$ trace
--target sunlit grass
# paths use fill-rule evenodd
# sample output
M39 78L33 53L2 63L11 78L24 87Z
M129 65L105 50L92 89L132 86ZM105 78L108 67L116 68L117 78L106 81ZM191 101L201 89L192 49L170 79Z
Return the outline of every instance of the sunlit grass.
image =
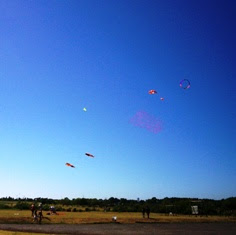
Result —
M96 211L92 212L58 212L58 215L46 215L47 212L43 212L44 217L41 223L58 224L71 224L94 223L108 223L112 222L112 217L115 216L117 217L117 222L122 223L149 223L158 222L162 223L185 222L236 222L236 217L216 216L200 216L178 215L172 216L161 214L155 213L151 213L150 218L151 219L143 218L141 213L133 212L101 212ZM31 211L19 210L0 210L0 223L34 223L31 215Z

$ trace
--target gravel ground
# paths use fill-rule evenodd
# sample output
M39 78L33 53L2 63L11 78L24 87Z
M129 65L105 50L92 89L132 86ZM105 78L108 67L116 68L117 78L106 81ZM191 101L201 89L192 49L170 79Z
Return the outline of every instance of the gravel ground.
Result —
M147 224L143 223L133 224L124 224L112 223L110 224L75 224L71 225L65 224L9 224L0 224L0 230L16 231L31 232L41 233L56 234L65 234L63 235L76 234L84 235L91 234L110 234L114 235L131 234L180 234L192 234L190 235L199 234L220 234L225 235L232 234L236 235L236 223L157 223Z

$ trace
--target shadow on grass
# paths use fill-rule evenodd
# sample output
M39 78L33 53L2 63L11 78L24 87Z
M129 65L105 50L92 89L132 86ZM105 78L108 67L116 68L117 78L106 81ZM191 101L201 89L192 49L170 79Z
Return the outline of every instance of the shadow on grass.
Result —
M156 223L160 223L160 220L155 218L151 218L147 219L143 218L145 219L135 221L135 223L143 223L147 224Z

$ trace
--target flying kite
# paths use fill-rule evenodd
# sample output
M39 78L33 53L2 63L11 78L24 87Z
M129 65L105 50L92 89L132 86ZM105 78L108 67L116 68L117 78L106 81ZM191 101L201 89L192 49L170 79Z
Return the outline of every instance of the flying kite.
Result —
M152 94L157 94L157 91L155 90L149 90L149 92L147 93Z
M162 101L164 101L164 98L162 97L159 99Z
M69 167L75 168L75 166L69 163L64 164L67 165Z
M186 79L184 79L180 81L180 87L184 89L189 89L190 87L190 81Z
M86 113L87 110L84 106L83 111L85 111Z
M94 158L94 155L93 155L89 153L85 153L85 155L90 157Z

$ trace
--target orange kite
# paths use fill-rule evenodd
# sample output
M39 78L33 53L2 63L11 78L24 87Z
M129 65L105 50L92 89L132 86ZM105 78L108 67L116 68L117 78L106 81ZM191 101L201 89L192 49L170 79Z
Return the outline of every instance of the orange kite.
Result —
M70 167L75 168L75 166L69 163L64 164Z

